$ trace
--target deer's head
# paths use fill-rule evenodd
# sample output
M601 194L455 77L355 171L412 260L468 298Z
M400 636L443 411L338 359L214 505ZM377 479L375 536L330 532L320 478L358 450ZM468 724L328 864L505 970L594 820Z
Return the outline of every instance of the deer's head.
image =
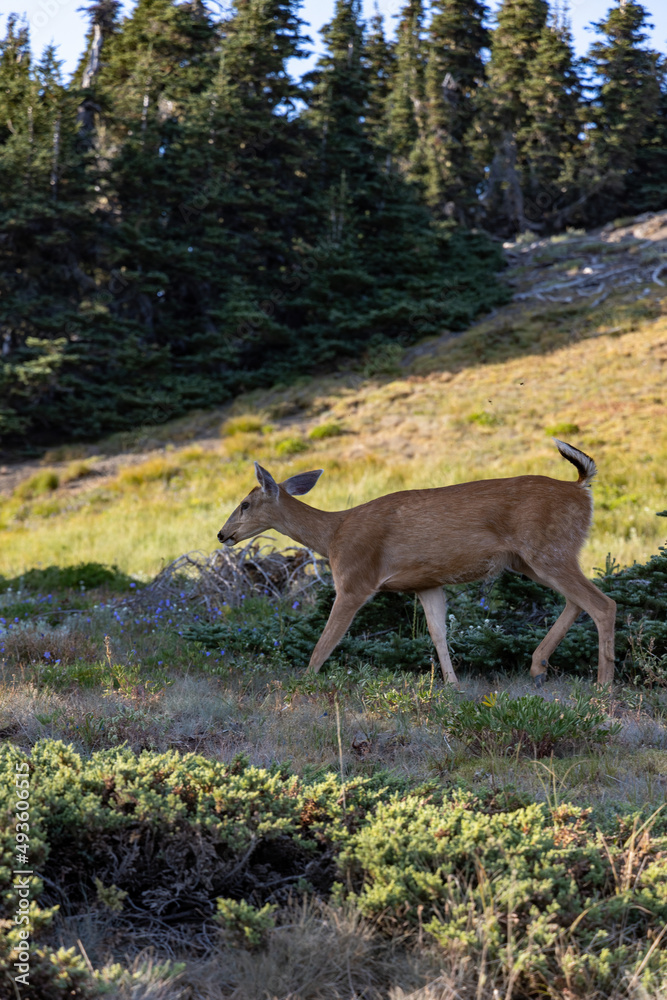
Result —
M300 473L278 484L268 471L255 462L255 470L259 485L252 490L232 513L217 535L221 543L232 545L274 527L280 527L280 506L285 494L292 496L302 495L310 491L316 483L323 470L318 470Z

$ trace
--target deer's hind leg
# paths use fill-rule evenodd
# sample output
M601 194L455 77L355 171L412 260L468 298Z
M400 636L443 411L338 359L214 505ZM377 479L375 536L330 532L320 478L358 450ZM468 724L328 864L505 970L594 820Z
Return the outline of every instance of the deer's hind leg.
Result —
M567 598L565 608L545 637L533 653L530 672L537 686L541 686L545 678L549 657L553 653L583 609Z
M561 567L534 567L526 564L520 570L537 582L550 587L563 595L566 599L565 609L532 655L531 674L539 685L548 664L548 659L561 641L582 610L588 613L596 625L599 641L598 684L612 683L614 674L614 643L616 603L585 577L578 564L574 562Z

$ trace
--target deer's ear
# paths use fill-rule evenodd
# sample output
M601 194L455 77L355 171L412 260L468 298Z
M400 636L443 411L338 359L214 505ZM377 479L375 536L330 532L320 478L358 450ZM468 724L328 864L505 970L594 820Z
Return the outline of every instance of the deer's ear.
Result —
M322 469L301 473L289 478L280 484L290 495L302 495L308 493L315 485L323 471Z
M255 462L255 469L258 482L263 493L272 497L277 498L279 492L278 485L269 472Z

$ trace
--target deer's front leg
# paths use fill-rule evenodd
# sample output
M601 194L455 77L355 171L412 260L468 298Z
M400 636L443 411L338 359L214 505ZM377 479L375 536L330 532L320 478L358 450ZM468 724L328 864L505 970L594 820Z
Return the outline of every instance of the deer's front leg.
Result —
M441 586L429 589L418 591L417 594L423 606L430 634L438 654L444 681L459 686L457 678L453 668L447 644L447 608L445 594Z
M328 658L347 631L357 611L371 597L373 593L353 593L339 592L336 597L327 623L313 651L309 664L308 670L317 673L322 665Z

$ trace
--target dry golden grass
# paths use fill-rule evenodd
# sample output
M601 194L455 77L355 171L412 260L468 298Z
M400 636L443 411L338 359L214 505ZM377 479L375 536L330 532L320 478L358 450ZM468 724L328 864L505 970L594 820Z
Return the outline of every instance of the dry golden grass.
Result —
M189 549L211 550L227 513L254 484L251 460L256 458L281 478L312 467L326 470L308 502L336 510L393 490L442 485L472 479L533 473L571 479L575 473L558 455L549 436L560 436L593 455L599 467L594 528L582 562L589 573L611 552L621 564L647 558L664 538L665 523L653 515L667 506L667 422L665 418L667 323L657 291L638 300L637 289L617 290L599 307L568 303L511 304L461 335L390 355L398 376L367 358L357 371L250 394L223 412L199 413L161 428L142 428L95 446L96 456L125 452L120 459L101 460L84 448L51 452L46 469L25 468L24 483L0 504L0 573L13 576L35 565L104 561L145 579ZM400 688L401 704L372 702L365 676L334 682L323 673L319 686L299 682L287 666L268 670L261 657L217 657L178 638L176 618L200 611L172 598L168 619L150 611L165 592L155 590L123 611L95 606L109 599L89 596L90 629L19 626L3 631L4 667L0 680L0 736L28 749L44 736L63 740L85 753L125 743L133 749L177 750L229 761L242 752L258 767L285 765L304 777L335 771L415 786L427 781L474 790L517 790L553 809L564 801L608 817L626 809L659 809L667 794L667 710L664 690L618 689L606 696L581 680L551 676L541 696L571 704L581 695L599 699L621 730L604 749L566 748L567 756L538 760L467 746L445 738L449 692L443 692L445 712L432 712L413 674L386 680ZM185 925L152 942L130 934L120 915L99 907L75 915L62 906L53 923L56 943L83 951L117 1000L406 1000L517 1000L516 969L540 964L536 943L494 965L421 939L387 938L353 910L312 899L283 912L260 950L251 953L215 936L202 943ZM611 984L571 982L569 970L576 964L574 935L564 934L558 957L560 976L544 991L553 1000L658 1000L667 994L667 982L642 985L642 969L629 967ZM464 696L477 700L497 688L515 697L535 692L527 673L516 677L461 675ZM523 264L509 271L518 288L577 269L566 239L545 248L552 265L535 275ZM167 957L186 962L180 973L164 964ZM25 598L15 593L0 598L4 607ZM488 929L481 925L470 928L480 943Z
M395 490L530 473L569 478L573 472L558 456L550 436L560 436L594 456L600 472L593 489L596 508L593 530L582 560L586 573L603 564L608 552L622 565L646 559L664 539L664 524L654 514L667 506L667 425L665 418L667 343L667 321L657 286L647 298L620 288L598 307L569 303L509 304L462 335L411 350L403 377L366 377L361 373L309 380L240 397L228 411L220 439L220 411L174 422L172 442L192 440L199 432L206 447L170 445L139 463L130 455L118 474L86 492L57 491L32 499L24 486L0 505L0 573L13 576L34 565L98 560L146 578L187 550L215 548L216 534L229 511L254 484L252 460L257 458L279 477L317 466L326 472L307 501L326 509L340 509ZM567 240L547 248L555 276L564 263L572 270ZM511 269L512 280L530 284L530 268ZM128 446L156 440L152 432L128 438ZM158 429L161 441L169 440L169 426ZM536 280L549 272L542 267Z

